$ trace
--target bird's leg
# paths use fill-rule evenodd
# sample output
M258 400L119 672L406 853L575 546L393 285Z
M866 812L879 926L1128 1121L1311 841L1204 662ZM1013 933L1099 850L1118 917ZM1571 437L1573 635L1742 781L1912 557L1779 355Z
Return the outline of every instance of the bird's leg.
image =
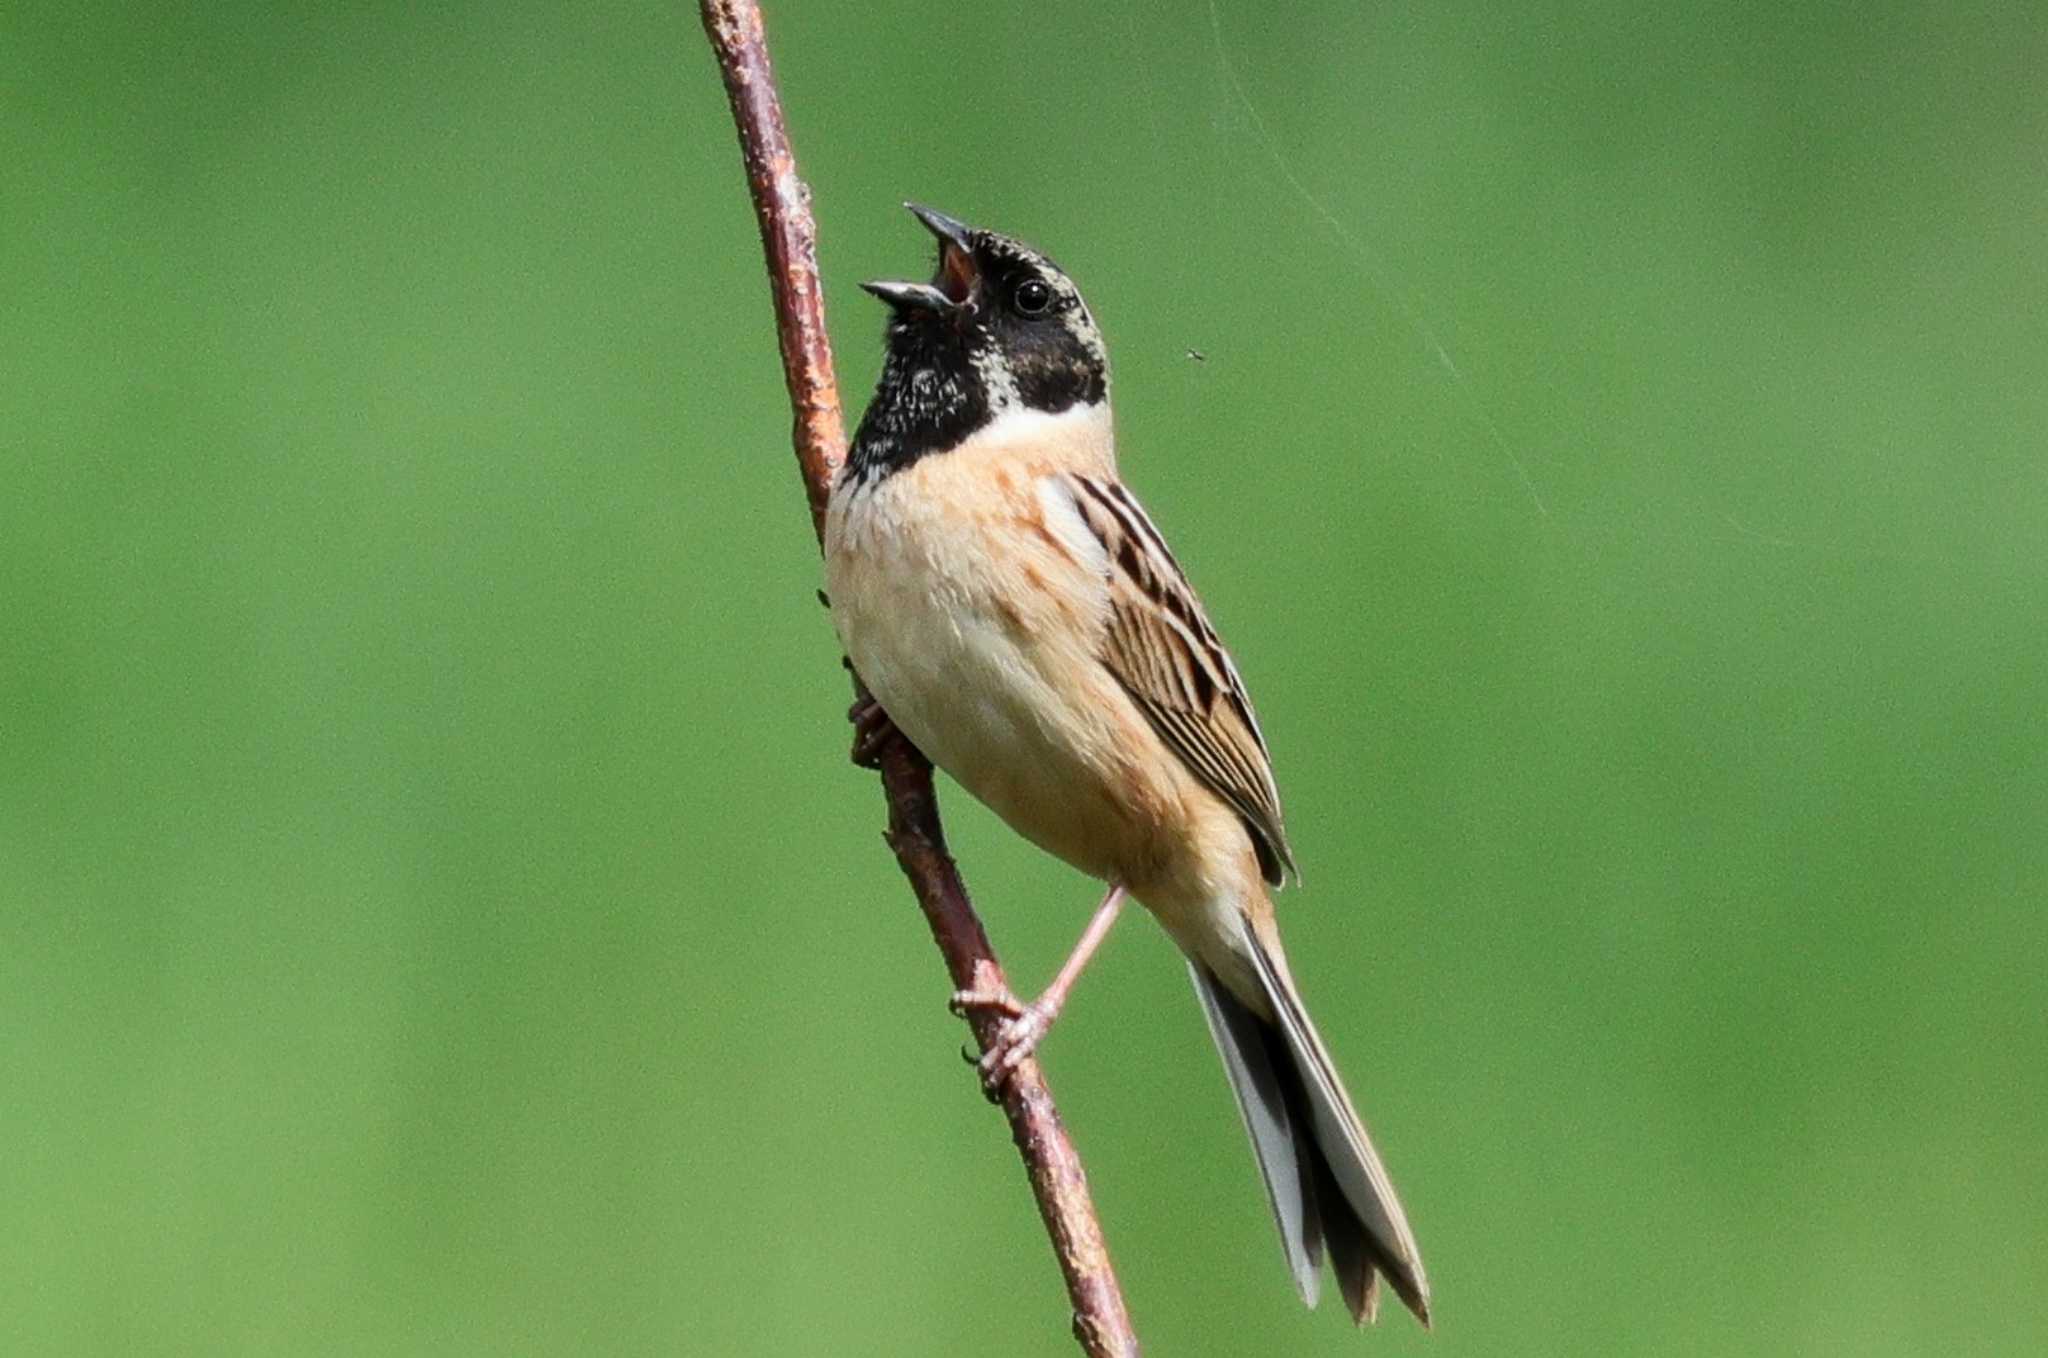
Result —
M854 738L850 756L853 764L870 769L879 769L883 752L894 742L907 740L872 695L864 694L848 710L848 718L854 727Z
M995 1011L1006 1019L995 1040L977 1063L986 1087L993 1091L1033 1052L1065 1005L1068 994L1116 921L1126 893L1121 885L1112 886L1091 918L1083 934L1049 986L1035 1001L1024 1005L1006 988L957 991L948 1006L963 1018L975 1011Z

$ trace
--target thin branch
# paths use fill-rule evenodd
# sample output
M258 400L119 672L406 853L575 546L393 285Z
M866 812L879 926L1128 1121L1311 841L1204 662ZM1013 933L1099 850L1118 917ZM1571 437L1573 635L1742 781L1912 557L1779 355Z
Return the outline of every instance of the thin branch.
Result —
M846 443L816 264L816 233L807 189L796 172L757 5L750 0L701 0L702 17L730 99L767 260L785 376L794 414L793 440L813 521L821 536L830 483L844 456ZM1069 1292L1076 1338L1090 1358L1130 1358L1139 1351L1090 1196L1085 1174L1037 1062L1022 1061L998 1093ZM899 740L881 751L881 774L888 807L887 840L908 879L957 989L1003 990L1007 981L944 841L929 765ZM1001 1030L1001 1015L979 1011L969 1021L984 1053Z

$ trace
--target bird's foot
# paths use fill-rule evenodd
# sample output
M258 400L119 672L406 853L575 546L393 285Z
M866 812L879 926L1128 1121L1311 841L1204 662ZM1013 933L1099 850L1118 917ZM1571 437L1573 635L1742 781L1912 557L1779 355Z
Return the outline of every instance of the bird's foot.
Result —
M1107 935L1118 914L1126 892L1122 885L1113 885L1095 911L1086 929L1050 986L1031 1004L1023 1004L999 979L1000 973L977 973L975 987L954 992L948 1006L963 1019L977 1013L999 1013L1004 1020L981 1057L967 1056L979 1068L985 1094L994 1102L1019 1065L1032 1055L1061 1011L1079 975Z
M949 1001L949 1009L964 1019L976 1013L997 1013L1004 1019L993 1041L978 1058L968 1054L979 1072L985 1093L994 1101L1020 1064L1032 1055L1057 1016L1059 1007L1049 995L1026 1005L1006 988L956 991Z
M914 751L893 721L871 695L864 694L848 711L848 718L854 727L854 737L850 757L852 762L860 767L879 770L884 753L895 742L902 742Z

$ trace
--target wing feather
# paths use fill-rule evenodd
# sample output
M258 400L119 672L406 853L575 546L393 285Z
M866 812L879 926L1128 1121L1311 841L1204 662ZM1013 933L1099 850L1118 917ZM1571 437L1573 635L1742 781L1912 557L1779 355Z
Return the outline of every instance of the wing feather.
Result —
M1068 473L1058 478L1082 519L1103 547L1110 587L1110 616L1101 642L1101 659L1162 737L1200 781L1230 805L1245 822L1267 880L1278 885L1288 873L1299 875L1286 840L1270 756L1241 677L1164 539L1134 498L1117 482Z

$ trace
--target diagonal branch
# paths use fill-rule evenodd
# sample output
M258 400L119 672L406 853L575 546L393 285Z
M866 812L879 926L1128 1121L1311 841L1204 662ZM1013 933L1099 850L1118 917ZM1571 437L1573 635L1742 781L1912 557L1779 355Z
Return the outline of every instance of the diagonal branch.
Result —
M761 14L753 0L700 0L702 17L729 95L766 255L785 375L794 413L793 440L813 521L821 536L830 483L844 456L846 442L823 309L808 189L798 177L767 52ZM1088 1190L1085 1174L1036 1061L1027 1058L997 1092L1069 1291L1075 1336L1090 1358L1132 1358L1138 1348ZM1007 987L1003 973L944 841L929 765L899 740L882 750L881 773L888 806L888 840L925 916L957 990L999 991ZM977 1041L986 1053L1000 1032L1001 1016L983 1011L969 1018Z

